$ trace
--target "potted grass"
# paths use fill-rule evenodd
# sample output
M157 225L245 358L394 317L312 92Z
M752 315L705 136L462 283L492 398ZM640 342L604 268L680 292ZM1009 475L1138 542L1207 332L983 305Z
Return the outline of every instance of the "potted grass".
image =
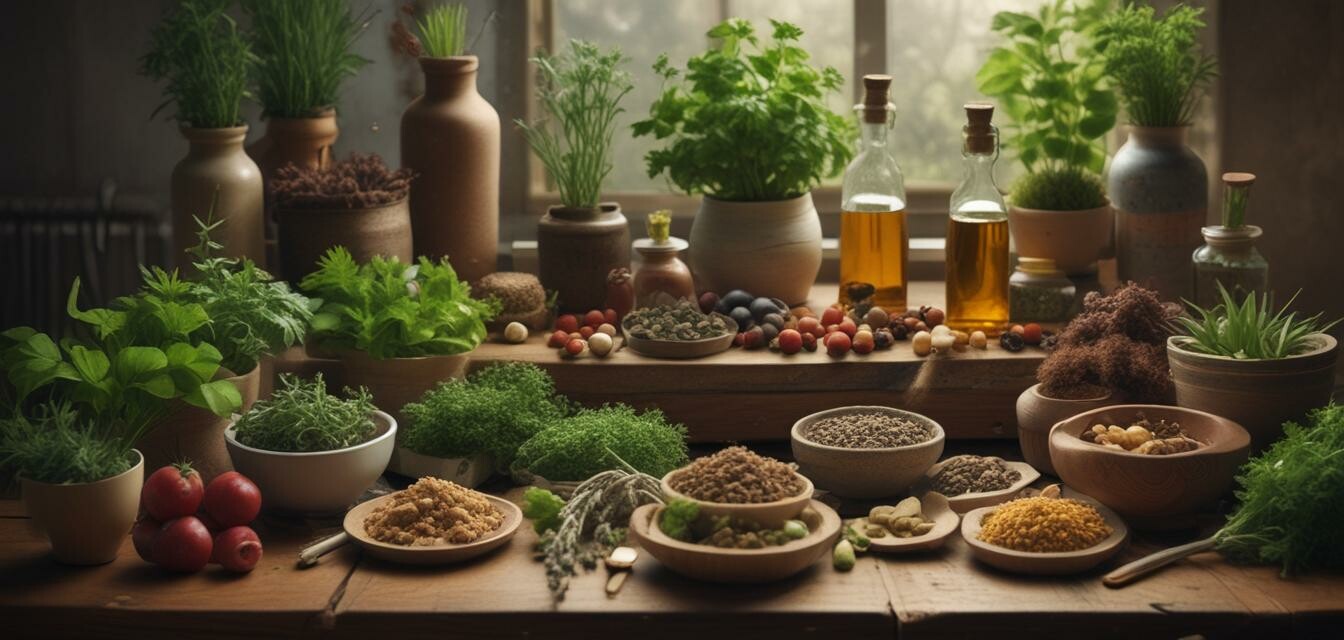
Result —
M1100 175L1106 160L1105 136L1114 126L1117 103L1105 85L1101 59L1093 53L1093 35L1106 7L1095 3L1081 4L1046 3L1037 14L1004 11L994 15L991 29L1006 38L1007 44L994 49L975 77L979 91L997 99L1013 122L1006 127L1005 146L1014 149L1026 172L1012 185L1009 201L1009 227L1019 256L1054 259L1058 268L1072 275L1095 273L1097 260L1111 247L1113 214Z
M467 54L468 45L466 37L467 9L461 4L437 4L416 22L414 31L399 21L393 24L393 40L402 52L417 59L424 74L425 93L411 101L402 116L400 133L401 165L421 177L412 184L410 208L414 232L415 254L437 260L448 257L464 281L473 282L496 270L498 247L500 156L500 119L494 108L477 92L476 81L479 64L477 56Z
M1214 413L1239 422L1252 436L1252 451L1262 451L1281 436L1284 422L1301 420L1309 411L1331 402L1338 354L1337 339L1326 333L1340 321L1325 323L1320 313L1307 318L1289 310L1297 295L1276 310L1271 304L1269 294L1249 295L1240 301L1218 282L1221 303L1211 308L1191 305L1195 317L1182 317L1177 320L1185 335L1172 336L1167 342L1167 353L1178 406Z
M410 261L414 256L413 238L409 203L412 175L409 169L391 171L377 154L363 155L353 152L349 158L326 168L304 167L292 164L280 169L272 182L282 255L282 273L293 283L315 269L321 256L331 247L344 246L358 262L366 262L376 255Z
M236 469L256 483L265 497L263 507L272 512L296 514L326 514L342 512L381 477L389 462L398 425L387 413L377 410L367 390L347 391L347 398L330 395L321 373L307 381L285 373L280 379L280 386L270 398L258 401L251 409L236 418L225 433L229 453Z
M0 332L0 358L8 383L0 386L11 414L0 422L0 458L7 469L17 471L26 511L46 532L57 560L72 564L99 564L113 561L137 515L145 460L134 444L154 428L177 400L226 416L242 404L237 388L227 381L213 379L220 368L221 352L208 343L192 341L191 333L209 321L197 303L158 304L149 294L119 299L116 308L82 310L76 305L80 282L76 278L66 307L72 318L89 326L91 340L64 339L59 343L27 326ZM153 285L165 291L180 291L183 283L171 274L156 269ZM44 391L45 403L35 401L37 391Z
M262 176L255 162L244 151L243 144L248 128L241 115L241 101L251 95L248 88L256 58L249 43L227 12L229 3L216 0L180 0L152 31L150 50L142 59L142 73L157 81L165 81L165 100L160 109L173 104L181 134L189 143L188 154L174 167L171 183L171 218L173 229L173 246L178 253L196 245L194 215L209 208L219 194L214 216L228 222L220 238L232 256L246 257L265 265Z
M1134 4L1117 10L1100 25L1097 38L1107 74L1118 90L1129 123L1128 138L1115 154L1109 174L1109 188L1117 210L1116 252L1120 279L1139 282L1156 290L1166 299L1173 300L1192 297L1187 258L1201 243L1201 229L1206 222L1208 182L1205 164L1188 146L1188 136L1197 106L1217 72L1213 58L1198 51L1197 42L1203 10L1178 4L1159 18L1152 7Z
M1168 376L1165 352L1166 340L1170 334L1169 311L1153 292L1129 283L1107 296L1093 291L1086 296L1081 313L1058 335L1056 344L1037 370L1038 383L1022 393L1016 403L1019 441L1025 461L1043 472L1055 474L1049 451L1049 432L1057 422L1092 409L1124 403L1170 404L1172 397L1172 386Z
M537 224L537 245L540 277L545 288L556 292L561 309L580 312L605 306L607 276L613 269L630 267L629 225L617 202L600 202L602 182L612 169L612 142L615 119L622 111L619 101L634 88L629 75L620 68L626 58L616 49L606 53L591 43L571 39L568 53L552 56L540 51L532 60L537 69L537 97L547 117L531 124L516 120L532 150L542 162L559 193L561 204L550 208Z
M737 288L796 304L806 300L821 265L821 227L810 192L823 178L839 175L852 155L853 123L828 109L824 99L841 88L843 79L833 68L816 69L807 63L808 53L797 45L803 31L790 23L774 22L772 42L760 45L750 22L733 18L708 31L716 46L686 63L693 72L683 74L662 57L653 67L668 85L651 107L649 118L632 125L635 136L651 136L667 144L645 156L650 178L665 174L679 190L704 196L691 228L689 261L699 289L723 292Z
M433 261L422 256L416 264L378 256L360 265L344 247L335 247L322 256L317 269L303 278L301 289L323 302L312 319L307 347L312 354L340 358L341 382L347 386L368 388L376 405L385 409L400 422L404 422L402 406L421 397L438 382L463 377L468 363L467 355L487 337L486 324L499 310L497 301L472 299L469 285L461 281L447 260Z

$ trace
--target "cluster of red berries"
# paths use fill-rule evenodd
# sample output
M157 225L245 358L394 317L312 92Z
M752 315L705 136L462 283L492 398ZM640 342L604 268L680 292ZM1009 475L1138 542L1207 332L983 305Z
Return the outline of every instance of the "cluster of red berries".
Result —
M574 314L565 314L557 317L553 327L553 331L547 342L548 347L561 349L564 355L575 357L582 355L586 351L603 358L611 351L612 341L617 334L616 326L619 319L614 309L599 310L593 309L581 316ZM599 334L607 337L594 340L594 336Z

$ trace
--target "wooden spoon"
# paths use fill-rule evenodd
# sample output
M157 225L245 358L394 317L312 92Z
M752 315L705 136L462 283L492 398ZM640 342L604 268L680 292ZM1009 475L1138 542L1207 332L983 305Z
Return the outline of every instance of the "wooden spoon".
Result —
M606 592L609 596L613 596L619 591L631 570L638 556L638 550L632 547L620 546L613 549L611 553L604 559L605 564L609 571L610 576L606 585Z
M1182 545L1162 550L1122 566L1105 575L1102 579L1104 585L1111 588L1119 588L1132 583L1168 565L1190 556L1213 549L1215 545L1215 539L1211 537Z

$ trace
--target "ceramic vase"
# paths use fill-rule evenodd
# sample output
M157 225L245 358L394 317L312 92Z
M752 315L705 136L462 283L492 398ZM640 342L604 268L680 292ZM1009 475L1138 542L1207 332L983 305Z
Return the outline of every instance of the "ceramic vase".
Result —
M104 564L115 560L138 514L141 489L143 485L145 461L139 451L132 451L137 461L132 468L116 476L89 483L53 484L20 477L20 489L25 510L39 528L44 530L51 544L53 554L59 562L75 565L91 565Z
M689 244L681 238L670 237L664 242L657 242L649 238L636 240L633 247L641 258L633 278L634 308L640 308L674 304L682 299L697 300L692 273L686 264L680 260L679 255Z
M544 288L557 293L557 302L561 310L579 312L604 308L607 296L607 276L613 269L630 267L630 238L628 222L617 203L601 203L597 209L572 208L553 206L537 223L537 246L540 278Z
M172 254L179 265L189 265L189 259L184 252L189 248L197 245L199 228L194 218L221 220L225 223L212 233L212 239L223 245L222 255L248 257L264 267L265 261L262 176L258 166L244 151L243 143L249 127L244 126L210 129L182 127L181 132L189 144L188 154L174 167L171 180L171 216L173 231ZM217 193L218 202L211 211Z
M137 441L136 446L144 455L145 462L151 470L185 460L191 462L206 484L220 474L233 469L225 446L223 434L231 418L218 416L206 409L190 405L180 400L174 400L167 414L156 422L154 427ZM223 369L216 377L226 379L236 387L242 397L241 413L250 409L260 395L261 366L255 366L249 373L235 375Z
M1113 392L1108 391L1105 396L1083 399L1062 399L1049 397L1040 392L1040 383L1029 388L1020 395L1016 403L1016 412L1019 442L1025 461L1038 471L1058 476L1050 458L1049 433L1056 423L1087 411L1120 403L1120 398Z
M499 235L500 122L497 112L477 91L476 81L479 62L475 55L446 58L420 58L419 62L425 77L425 93L408 104L401 121L401 165L417 174L411 183L410 202L415 254L437 259L447 257L461 279L470 283L496 270Z
M812 198L810 193L788 200L764 202L736 202L704 197L691 229L689 259L698 290L723 294L734 289L742 289L754 295L780 299L791 305L805 303L816 279L822 260L822 230Z
M280 244L283 248L281 265L286 278L295 284L314 269L319 259L329 248L340 245L349 250L355 261L361 264L368 262L373 256L396 257L403 262L413 262L415 257L409 200L404 198L396 202L377 207L354 209L280 209L276 212Z
M334 109L327 109L311 117L282 117L268 116L264 135L245 149L261 170L265 191L265 235L268 263L277 275L291 277L276 265L282 266L288 250L280 244L271 183L276 177L279 169L292 163L298 168L310 170L328 168L332 161L332 147L339 134Z
M1053 259L1059 270L1074 276L1093 274L1097 271L1097 261L1105 256L1112 243L1113 211L1109 204L1094 209L1071 211L1057 211L1030 209L1010 205L1008 209L1009 227L1017 254L1022 257Z

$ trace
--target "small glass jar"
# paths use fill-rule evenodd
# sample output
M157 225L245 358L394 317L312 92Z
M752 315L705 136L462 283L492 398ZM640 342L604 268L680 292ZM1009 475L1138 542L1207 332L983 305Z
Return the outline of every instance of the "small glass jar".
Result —
M1245 225L1235 228L1220 226L1206 226L1201 230L1206 243L1193 253L1195 280L1195 304L1207 309L1222 303L1222 298L1218 288L1218 282L1228 291L1237 302L1242 302L1247 296L1262 294L1268 290L1268 262L1255 247L1255 241L1262 233L1262 228L1252 225Z
M1057 268L1054 259L1021 257L1015 270L1009 279L1010 316L1013 322L1063 322L1068 319L1075 302L1076 288L1073 282Z

